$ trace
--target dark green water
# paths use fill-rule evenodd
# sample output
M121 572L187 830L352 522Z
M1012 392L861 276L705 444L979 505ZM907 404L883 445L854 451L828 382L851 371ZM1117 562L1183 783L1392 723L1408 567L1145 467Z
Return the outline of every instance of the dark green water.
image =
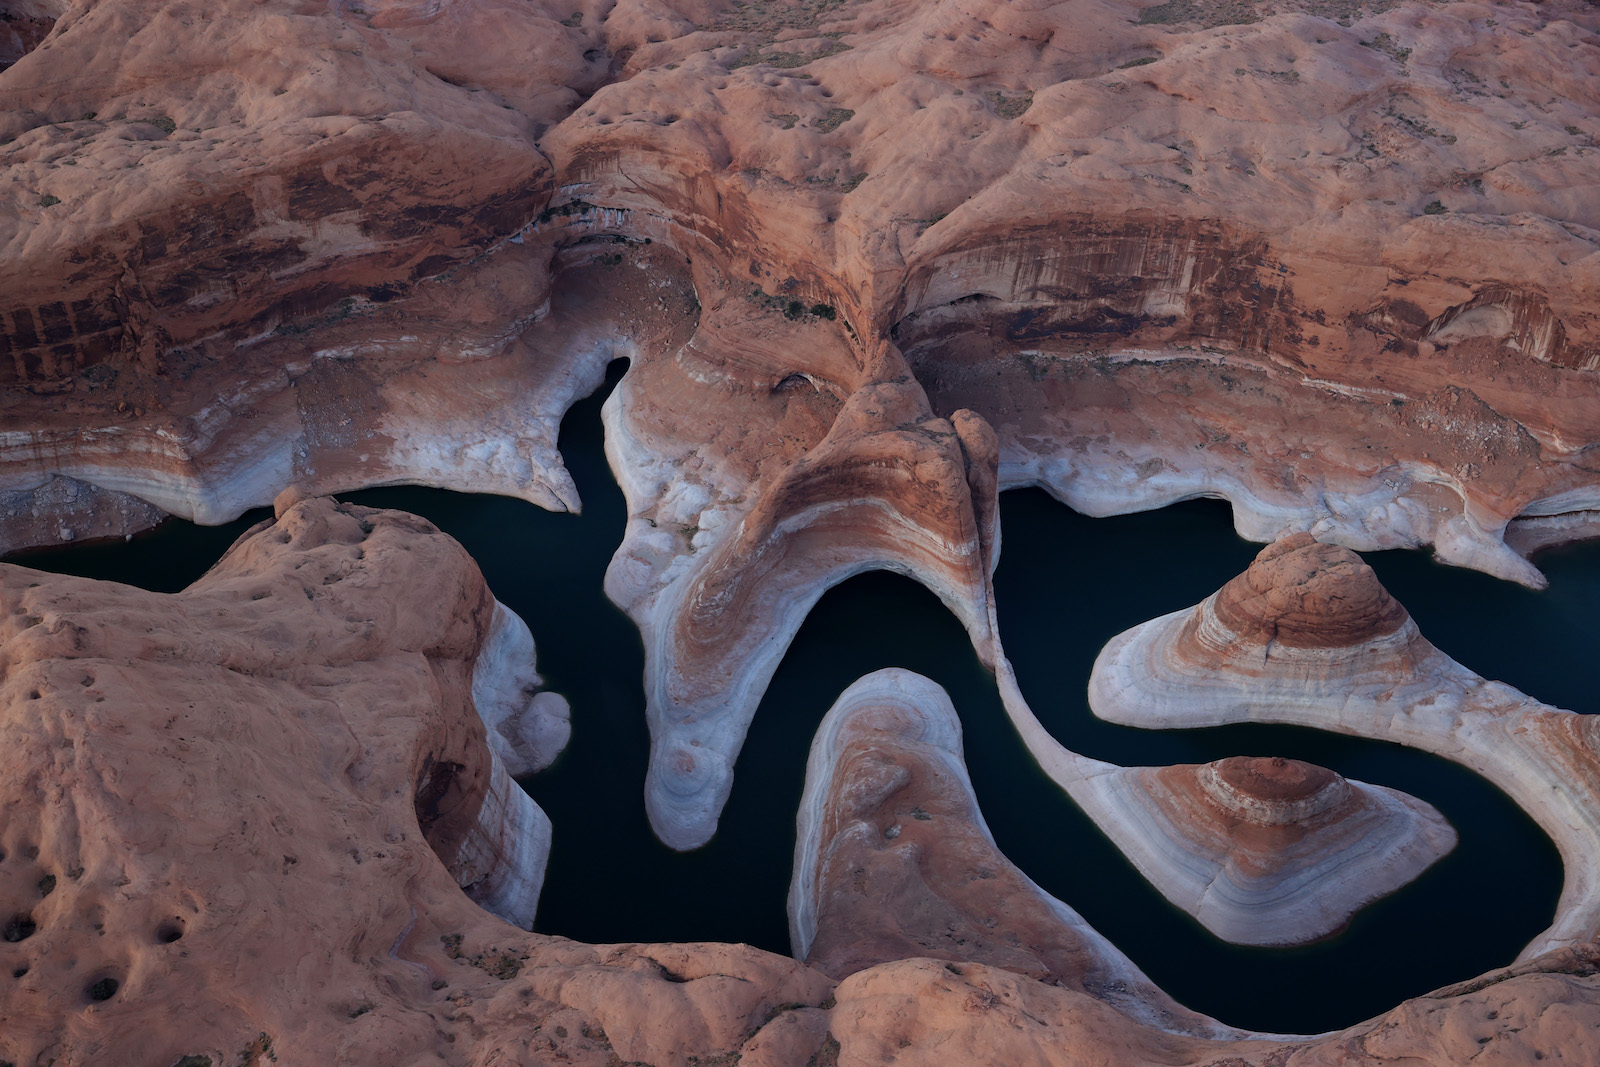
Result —
M498 596L527 621L537 641L541 674L573 704L573 741L553 767L523 784L554 821L555 839L536 929L592 942L694 940L740 941L786 953L785 903L806 754L816 726L841 689L884 665L905 667L934 678L950 692L966 727L966 756L981 805L1003 851L1045 888L1074 906L1178 1000L1232 1024L1279 1031L1314 1032L1356 1022L1417 994L1506 963L1551 919L1562 879L1559 859L1543 833L1491 785L1452 764L1403 748L1288 727L1146 732L1099 723L1083 699L1089 668L1102 643L1124 628L1198 601L1243 568L1258 548L1234 536L1225 504L1201 501L1120 519L1087 520L1033 490L1003 496L1004 553L996 580L1003 636L1029 702L1060 740L1086 754L1130 765L1205 761L1235 754L1292 756L1419 795L1443 810L1461 834L1461 847L1411 886L1361 913L1344 936L1290 951L1242 949L1222 944L1156 894L1034 765L1004 716L992 678L976 661L962 629L930 592L899 576L874 573L853 579L822 597L780 667L750 730L718 835L691 855L672 853L650 835L641 797L648 747L641 686L643 655L636 629L601 593L601 577L624 528L624 502L603 460L598 394L576 406L563 425L560 447L584 498L583 516L553 515L516 500L410 488L368 490L345 499L423 514L469 548ZM1593 609L1600 586L1600 546L1541 556L1553 590L1539 595L1477 574L1436 566L1417 553L1383 553L1368 558L1434 642L1472 668L1574 710L1593 711L1584 672L1597 635ZM208 530L176 521L130 543L34 552L14 562L173 591L196 579L260 513Z

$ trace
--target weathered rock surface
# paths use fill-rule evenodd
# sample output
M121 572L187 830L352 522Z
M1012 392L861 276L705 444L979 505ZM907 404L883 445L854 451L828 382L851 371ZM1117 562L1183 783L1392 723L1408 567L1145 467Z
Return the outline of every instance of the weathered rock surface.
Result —
M1422 999L1347 1031L1316 1040L1211 1040L1145 1025L1075 986L1032 976L1100 958L1093 932L1051 922L1053 905L993 853L949 747L882 733L876 752L917 775L911 787L948 832L922 842L927 857L944 846L988 864L998 877L963 887L959 878L903 881L897 915L945 915L988 938L989 960L898 959L857 970L841 981L790 959L730 945L586 946L522 931L482 911L459 889L486 857L472 845L500 778L473 705L472 678L495 622L495 602L464 552L413 517L311 501L286 503L281 519L249 533L201 582L174 597L0 565L0 725L7 768L0 819L0 974L0 1056L12 1062L177 1064L186 1055L235 1062L486 1064L499 1062L644 1063L680 1067L717 1062L793 1067L820 1064L1320 1064L1394 1061L1528 1063L1584 1047L1600 1020L1600 955L1590 946L1554 953ZM861 929L896 929L881 900L834 897L825 921ZM1002 944L985 922L1001 902L1044 943ZM1097 991L1126 1003L1126 988Z
M1341 930L1357 909L1407 884L1456 846L1457 835L1441 814L1424 801L1397 790L1344 779L1332 771L1291 759L1233 757L1209 764L1116 769L1093 777L1073 796L1088 795L1086 807L1140 872L1167 898L1227 942L1256 945L1285 945L1309 942Z
M1587 944L1600 937L1600 727L1592 717L1549 707L1502 683L1480 677L1434 648L1356 554L1299 533L1265 548L1248 570L1201 604L1133 628L1109 642L1095 663L1088 696L1095 714L1110 721L1152 728L1210 726L1243 721L1294 723L1406 744L1461 762L1495 783L1529 813L1554 840L1565 864L1565 884L1553 925L1526 946L1524 960L1558 947Z
M1239 1037L1240 1033L1178 1006L1066 904L1048 895L1001 855L983 820L963 760L960 722L944 690L926 678L901 669L885 669L863 677L842 693L819 727L808 760L789 901L791 938L796 956L839 979L878 964L916 956L1001 967L1095 996L1142 1022L1166 1031L1210 1037Z
M789 636L824 587L864 568L901 568L936 590L964 621L1033 751L1061 783L1084 782L1103 766L1066 752L1033 723L1001 653L987 577L998 547L995 489L1037 483L1088 514L1137 510L1204 493L1230 499L1241 532L1264 541L1295 530L1359 548L1431 544L1443 559L1537 586L1543 579L1520 553L1599 530L1600 202L1592 195L1600 132L1600 9L1584 3L1175 3L856 0L365 3L20 0L0 37L0 502L3 548L134 532L162 512L222 522L294 485L312 494L399 481L515 495L558 510L579 504L555 446L559 417L617 355L633 363L607 414L611 452L632 516L607 586L646 632L653 753L648 794L657 831L681 848L710 836L749 717ZM1591 781L1586 726L1545 711L1467 716L1485 736L1458 742L1500 782ZM900 963L848 979L860 996L955 1012L932 972ZM1572 875L1594 808L1586 785L1558 796L1572 902L1593 894ZM834 1034L849 1055L894 1058L884 1019L865 1009ZM1586 999L1581 978L1514 979L1531 996ZM1548 943L1583 942L1591 906L1572 903ZM1530 1050L1563 1023L1507 1006ZM1479 1051L1466 1023L1431 1046L1449 1063ZM1124 1025L1095 1006L1062 1009L1093 1035ZM1435 669L1400 627L1384 654ZM692 1047L733 1050L744 1014ZM1360 1038L1402 1055L1409 1022ZM774 1025L811 1036L816 1016L788 1011ZM1480 685L1473 706L1526 701ZM681 1058L650 1044L622 1058ZM1053 1062L1043 1045L1011 1062Z
M0 896L7 926L0 997L0 1058L17 1063L173 1063L190 1054L214 1061L363 1062L465 1063L528 1050L541 1027L580 1062L605 1062L614 1046L631 1060L670 1061L674 1041L689 1050L737 1042L779 1003L819 1000L830 983L782 960L731 947L649 952L593 949L531 936L481 910L468 895L528 926L548 845L548 821L503 771L474 709L474 681L504 670L529 677L506 653L506 616L461 548L415 517L314 500L288 506L280 518L249 533L199 583L173 596L0 565L0 723L8 762L0 837ZM672 1017L671 1036L651 1019Z
M608 588L646 630L652 731L651 809L662 838L689 848L710 836L749 715L792 628L822 589L861 568L903 568L942 594L993 660L983 577L994 487L1035 483L1095 515L1203 494L1228 496L1242 531L1263 540L1297 528L1359 547L1434 544L1442 557L1537 585L1542 577L1514 551L1590 531L1600 495L1583 455L1600 436L1594 298L1600 287L1593 197L1596 13L1586 4L1245 9L1199 5L1052 4L756 3L507 8L494 0L289 13L283 0L216 11L210 47L242 72L219 91L215 66L161 68L152 34L120 32L148 8L182 27L188 0L122 0L63 17L0 81L13 101L8 246L13 415L0 437L0 484L8 510L41 519L0 525L14 544L135 529L128 496L203 522L223 521L295 484L315 493L403 481L517 495L555 509L579 503L553 444L560 415L615 355L635 362L611 427L634 518ZM292 78L269 57L298 48L320 60ZM62 477L95 487L63 504Z

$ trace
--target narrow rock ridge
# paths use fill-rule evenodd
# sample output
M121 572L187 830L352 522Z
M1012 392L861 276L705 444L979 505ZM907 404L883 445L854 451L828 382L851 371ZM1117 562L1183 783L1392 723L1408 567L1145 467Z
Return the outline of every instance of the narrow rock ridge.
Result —
M982 818L963 759L960 722L944 689L922 676L892 667L869 674L848 687L825 716L812 743L798 822L794 872L789 897L791 939L796 956L838 979L886 962L914 956L1003 967L1102 999L1141 1023L1172 1033L1223 1039L1250 1036L1178 1006L1071 908L1043 891L1000 853Z
M631 368L606 407L608 453L628 501L630 526L607 575L606 592L637 621L645 641L647 710L653 743L645 796L653 828L666 844L684 850L708 841L731 786L734 760L767 684L807 613L828 588L869 569L907 573L935 592L966 626L980 655L987 660L993 632L988 608L995 541L996 441L982 417L961 410L948 419L932 417L920 387L894 378L903 365L892 347L880 350L879 365L856 372L863 381L840 400L808 383L797 388L811 397L806 422L767 438L776 455L765 468L751 471L737 451L748 431L740 413L769 407L792 387L736 363L710 338L697 337L672 363ZM690 414L662 409L686 365L701 378L715 373L729 427L709 430Z
M1527 944L1520 958L1526 960L1558 948L1589 943L1600 935L1600 726L1590 717L1550 707L1500 682L1488 681L1447 657L1424 639L1407 614L1396 628L1391 598L1355 553L1295 538L1264 549L1250 570L1198 605L1140 625L1111 640L1096 661L1088 690L1093 712L1108 721L1151 729L1214 726L1244 721L1290 723L1405 744L1454 760L1485 776L1521 806L1554 840L1565 866L1564 886L1553 924ZM1285 620L1297 637L1293 643L1267 640ZM1375 629L1365 640L1356 640L1363 625ZM1330 644L1314 643L1318 633L1329 635Z
M1313 941L1341 930L1358 909L1410 882L1455 846L1457 835L1441 814L1428 803L1397 790L1344 779L1332 771L1290 759L1233 757L1210 764L1120 769L1090 778L1082 791L1090 795L1086 806L1136 868L1168 899L1222 939L1242 945L1291 945Z

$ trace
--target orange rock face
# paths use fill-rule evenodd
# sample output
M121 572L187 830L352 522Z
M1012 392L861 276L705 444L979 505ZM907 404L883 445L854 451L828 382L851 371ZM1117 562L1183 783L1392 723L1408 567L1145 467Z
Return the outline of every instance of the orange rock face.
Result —
M8 761L0 839L0 906L5 912L0 1058L16 1063L173 1063L191 1056L318 1062L454 1062L530 1046L541 1027L578 1062L606 1062L613 1046L634 1060L670 1059L673 1040L690 1049L736 1041L778 1002L819 1002L829 983L788 962L739 949L706 948L685 966L681 951L608 953L532 936L482 911L463 891L486 892L504 865L498 843L481 839L481 810L492 795L491 756L470 698L472 668L494 614L494 601L463 550L418 519L316 500L247 535L200 583L175 596L0 567L3 732ZM629 1003L633 982L662 990L675 1039L643 1013L618 1026L604 1015ZM589 967L612 991L556 992ZM714 994L711 1013L688 1006L723 984L751 987ZM722 975L697 989L671 983L699 977L703 966ZM542 994L533 953L550 951Z
M1432 545L1442 559L1536 586L1544 579L1521 553L1600 531L1600 204L1593 195L1600 140L1600 11L1587 2L1477 4L1074 0L452 0L309 4L299 0L18 0L0 32L0 549L131 533L168 514L221 523L278 496L406 482L516 495L556 510L580 505L555 445L561 415L619 357L632 365L608 413L608 446L631 516L606 586L646 635L653 823L665 841L690 848L713 833L745 729L787 641L824 588L866 568L896 568L936 590L1003 674L991 586L998 489L1032 483L1097 516L1208 494L1231 500L1240 531L1262 542L1298 532L1355 549ZM217 1015L215 1056L304 1025L323 989L366 990L337 1019L348 1044L307 1032L300 1058L383 1060L397 1046L447 1062L552 1056L672 1062L742 1051L745 1063L934 1058L886 1015L918 1005L959 1039L938 1063L994 1052L1018 1064L1111 1056L1200 1062L1236 1051L1122 1042L1121 1015L1003 974L956 983L910 962L866 969L838 987L839 1006L763 1014L781 1003L821 1004L816 972L737 949L671 949L673 984L640 951L555 948L492 925L440 880L403 907L374 888L383 920L319 919L327 966L297 977L285 954ZM317 829L321 884L341 876L344 837L419 869L434 852L325 815L370 802L409 835L417 749L454 730L434 761L488 775L457 684L492 601L460 561L440 563L436 602L467 613L407 622L445 643L385 636L383 613L342 617L337 662L291 649L268 607L226 609L240 625L171 630L173 661L136 631L172 603L82 585L71 612L129 610L114 653L139 665L125 707L165 710L173 693L220 707L223 757L308 777L329 792L287 823ZM239 874L191 873L197 899L226 902L227 960L270 958L308 901L288 896L253 920L242 901L291 876L222 833L236 819L262 827L255 796L216 794L204 835L125 873L111 857L161 845L163 819L96 813L93 832L44 831L58 795L157 765L151 724L93 717L80 692L26 739L6 847L19 911L81 908L71 871L82 866L87 929L113 904L179 914L159 876L215 845ZM1332 548L1301 545L1253 566L1214 606L1234 649L1354 650L1410 624ZM373 758L403 763L378 799L350 800L338 738L275 733L239 709L298 707L299 696L239 694L280 669L365 686L358 664L401 648L416 672L405 736L374 722ZM85 1058L113 1033L140 1034L129 1058L188 1054L112 999L80 1004L91 961L141 990L157 948L131 940L103 960L52 949L4 1002L28 1057ZM528 1008L491 974L476 1005L441 1006L411 981L449 956L407 947L460 931L465 954L543 946L550 968ZM1586 978L1508 979L1503 1046L1554 1051L1565 1037L1530 1004L1593 1004ZM1468 1023L1433 1040L1406 1010L1342 1048L1455 1063L1480 1050ZM1023 1042L995 1020L1022 1003L1033 1016L1072 1019L1083 1040ZM52 672L81 652L25 626L8 641L17 663ZM194 971L174 1012L198 1018L221 985ZM21 945L87 937L83 923L49 915ZM31 902L34 849L62 869L50 897ZM108 754L73 778L57 765L90 735ZM259 535L227 563L276 573ZM83 862L57 858L100 838L127 844ZM1582 970L1588 942L1574 936L1557 967ZM5 714L26 734L39 719L9 696ZM1439 1010L1477 1020L1479 992Z

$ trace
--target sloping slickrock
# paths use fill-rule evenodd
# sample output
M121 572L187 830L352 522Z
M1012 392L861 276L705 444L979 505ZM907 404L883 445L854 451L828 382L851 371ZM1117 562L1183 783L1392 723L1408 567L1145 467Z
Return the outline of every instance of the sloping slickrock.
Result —
M1001 855L983 821L962 756L960 720L942 687L919 675L895 667L864 676L843 692L822 722L812 744L800 814L789 906L791 937L796 956L840 979L884 962L917 956L1002 967L1104 999L1132 1018L1167 1031L1213 1037L1241 1036L1237 1032L1178 1006L1068 906L1045 893Z
M458 1063L529 1048L541 1025L559 1026L575 1061L605 1063L615 1047L637 1060L739 1040L780 1002L819 1001L827 981L744 949L602 951L531 936L481 910L468 896L528 927L549 843L549 822L505 773L474 708L474 682L508 671L526 680L533 665L516 666L492 636L510 625L463 549L418 518L321 501L284 502L281 517L250 532L197 584L174 596L0 565L0 698L7 765L0 845L1 966L0 1057L11 1062L172 1063L189 1054L217 1062L387 1062Z
M1443 558L1537 585L1542 577L1513 551L1592 531L1600 500L1582 454L1597 439L1595 297L1600 288L1594 207L1596 13L1588 3L1508 4L1258 5L1081 3L838 3L518 5L481 0L301 12L285 1L194 9L189 0L124 0L31 14L60 20L0 81L11 131L0 230L8 249L6 349L23 432L0 451L4 489L30 492L62 474L218 522L294 483L333 488L286 429L287 413L257 403L318 360L358 356L380 387L395 375L383 357L504 358L498 378L522 375L512 342L539 314L565 248L614 238L664 243L685 260L705 309L752 291L796 313L788 337L749 356L785 378L811 359L802 320L821 307L858 367L893 339L940 417L968 408L996 429L1002 485L1041 483L1085 513L1125 512L1207 492L1233 500L1241 530L1262 540L1306 527L1359 548L1434 543ZM407 478L566 500L531 477L397 455L379 408L353 404L345 435L368 435L338 487ZM475 446L498 469L524 437L552 437L556 411L533 414L503 397ZM456 413L424 403L407 431ZM186 66L165 61L175 40L194 53ZM317 56L289 72L276 55Z
M1295 3L1272 15L1195 5L1134 14L1125 3L793 3L506 7L494 0L289 13L273 5L217 9L205 45L241 68L228 82L214 54L185 74L163 68L153 41L195 17L183 0L124 0L70 12L0 80L14 101L7 215L20 311L7 319L16 413L0 436L5 506L41 518L0 526L19 540L112 534L142 525L127 496L203 522L225 521L292 484L317 493L400 481L517 495L554 509L579 503L554 447L560 416L614 355L637 364L613 447L634 518L608 588L649 632L653 821L665 840L687 848L709 837L771 651L825 586L867 566L905 569L947 598L992 660L972 545L997 486L1037 483L1092 515L1154 506L1199 493L1229 497L1242 531L1263 540L1299 528L1361 547L1433 543L1443 558L1536 585L1543 577L1504 542L1523 515L1522 547L1584 533L1600 500L1584 452L1599 436L1593 295L1600 291L1590 181L1596 16L1588 5L1400 5L1381 11ZM874 472L879 512L817 507L842 470L898 466L901 485ZM725 596L743 636L703 649ZM920 484L937 486L934 510L895 495L938 453ZM291 77L273 49L318 56ZM768 566L782 595L749 597ZM62 477L95 487L67 502Z
M1298 533L1266 547L1247 571L1200 604L1135 627L1109 642L1096 661L1089 686L1089 703L1099 717L1122 724L1153 728L1212 726L1244 721L1293 723L1405 744L1460 762L1483 775L1512 797L1550 835L1562 855L1566 880L1553 924L1525 947L1523 960L1559 947L1586 944L1600 936L1600 727L1593 718L1546 706L1503 683L1486 680L1452 660L1424 639L1413 621L1356 554Z
M496 0L463 0L403 19L348 3L317 11L286 0L235 0L62 5L51 33L0 78L7 211L0 213L0 330L11 358L0 360L0 383L46 384L103 363L126 364L160 375L180 348L223 329L247 336L269 333L284 320L444 272L522 225L549 197L553 175L532 141L537 122L558 118L566 108L517 110L429 73L431 51L444 28L463 17L499 18L500 45L540 57L531 80L552 91L584 76L582 34L570 34L534 6L507 20Z
M1312 941L1341 930L1357 909L1405 885L1454 848L1458 838L1446 819L1429 804L1398 790L1345 779L1321 767L1287 759L1234 757L1208 764L1119 769L1091 777L1076 794L1117 845L1163 895L1225 941L1255 945L1288 945Z
M348 3L29 0L1 45L0 237L0 490L6 548L140 529L157 510L220 523L294 485L313 493L400 481L513 494L554 509L579 506L555 446L560 416L617 355L634 363L608 415L611 454L630 501L630 525L607 587L648 631L656 828L682 846L710 834L733 756L767 673L750 639L782 647L812 594L858 567L902 567L945 595L998 675L1014 720L1057 781L1080 782L1101 766L1064 752L1031 720L1000 651L984 571L995 559L994 488L1038 483L1087 514L1137 510L1204 493L1230 499L1240 531L1263 541L1297 530L1360 548L1432 544L1441 558L1536 586L1544 579L1518 552L1595 532L1600 493L1589 457L1600 434L1600 213L1592 193L1600 96L1600 10L1583 1L1488 4L1074 0L837 0ZM1590 893L1577 879L1596 778L1586 726L1469 676L1466 727L1449 726L1449 696L1411 713L1492 771L1497 782L1579 783L1539 801L1567 851L1570 901ZM880 507L818 507L850 470L867 471ZM1586 1004L1580 978L1531 975L1517 987ZM745 1045L749 1015L716 1031L719 1054ZM724 593L741 626L722 630L711 608Z
M0 730L5 738L0 837L0 1057L15 1063L127 1064L396 1063L487 1067L496 1063L655 1064L664 1067L991 1063L1070 1066L1095 1063L1272 1067L1405 1061L1440 1067L1467 1061L1529 1064L1583 1048L1600 1022L1600 957L1591 946L1561 951L1413 1001L1381 1017L1318 1040L1211 1040L1144 1025L1090 994L1024 973L1105 958L1092 936L1068 923L1033 948L990 940L991 960L892 959L837 980L793 960L730 944L589 946L528 933L487 914L457 883L499 777L472 702L472 680L495 616L494 602L465 554L422 521L394 513L285 499L283 517L252 532L196 586L177 596L0 566ZM1004 881L1008 904L1044 935L1059 912L993 854L943 732L918 717L930 743L897 741L878 750L915 773L922 806L948 831L923 843L932 856L944 838L997 873L976 889L933 878L944 905L900 897L904 915L948 914L979 932L994 911L982 888ZM827 920L892 930L881 899L832 899L851 908Z

